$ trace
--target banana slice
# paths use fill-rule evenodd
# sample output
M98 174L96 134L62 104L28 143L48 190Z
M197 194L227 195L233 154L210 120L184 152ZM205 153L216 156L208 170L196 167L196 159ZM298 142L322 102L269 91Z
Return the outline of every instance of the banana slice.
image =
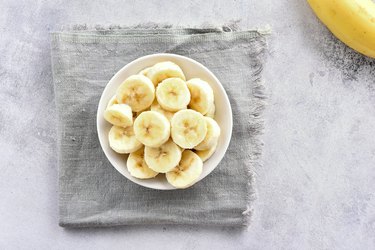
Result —
M209 84L206 82L198 78L193 78L186 82L187 85L189 89L191 96L191 100L189 104L189 107L199 112L204 115L207 114L211 106L213 105L214 101L214 96L213 91Z
M215 152L217 147L217 142L214 146L209 149L201 151L197 151L195 152L202 160L204 162L210 158L214 153Z
M203 141L207 133L207 125L203 115L200 113L189 109L185 109L187 110L182 110L177 112L172 118L171 123L171 133L173 141L179 146L183 148L189 149L193 148Z
M188 88L185 82L179 78L169 78L164 80L157 86L156 91L156 97L159 104L166 110L174 112L179 110L186 109L190 101L190 93Z
M151 111L155 111L160 113L164 115L170 122L174 114L174 112L167 111L160 106L156 99L155 99L152 105L151 106Z
M147 179L155 177L158 173L149 168L146 163L144 157L144 147L143 147L138 150L130 154L127 160L127 168L129 172L133 177L141 179Z
M127 127L132 125L133 123L133 116L131 108L126 104L113 104L105 110L104 115L105 120L106 120L112 124L118 126L123 127Z
M176 167L166 174L167 181L173 186L177 188L185 188L189 187L195 183L198 179L202 172L203 163L200 157L190 150L185 150L182 154L181 160Z
M118 104L118 102L115 94L110 100L108 103L106 108L109 109L107 108L115 104Z
M147 75L151 69L153 67L148 67L144 69L139 72L138 74L143 75L147 77Z
M133 126L130 126L125 128L116 126L112 126L112 127L109 132L109 144L112 149L116 152L122 154L131 153L136 151L142 147L142 146L141 142L137 140L134 133Z
M205 116L213 118L215 117L215 113L216 109L214 102L209 109L209 110Z
M158 148L145 147L145 160L148 166L153 170L160 173L165 173L171 170L178 165L181 159L181 149L171 140L169 140Z
M174 63L169 61L168 61L157 63L148 71L147 75L151 80L156 87L162 80L169 78L179 78L183 80L186 80L185 76L182 70L178 65Z
M134 130L136 138L145 145L149 147L158 147L165 143L169 139L170 133L170 123L166 117L159 113L155 111L145 111L140 114L134 121Z
M131 108L133 112L138 112L144 110L149 107L152 103L154 99L155 95L155 89L150 79L142 75L133 75L128 78L121 84L117 90L116 95L118 102L128 104Z
M195 145L194 149L199 150L207 150L213 147L217 142L220 135L221 131L219 126L215 120L209 117L204 117L205 120L207 124L207 133L203 141L196 146Z

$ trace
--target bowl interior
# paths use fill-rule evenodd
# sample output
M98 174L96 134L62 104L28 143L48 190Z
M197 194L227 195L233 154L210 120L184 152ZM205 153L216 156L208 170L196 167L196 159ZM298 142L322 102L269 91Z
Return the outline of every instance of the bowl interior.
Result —
M146 187L154 189L165 190L176 189L168 183L164 175L160 174L156 178L144 180L135 178L130 175L127 169L126 164L127 155L122 155L115 152L109 147L108 136L109 131L112 125L105 121L103 117L104 112L109 101L115 94L117 88L125 79L131 75L136 74L143 69L153 65L158 62L165 61L172 61L181 67L184 72L187 79L194 78L200 78L208 82L214 91L216 109L215 118L221 129L221 135L219 139L217 149L211 158L204 163L203 167L203 171L198 181L202 180L205 177L217 166L223 157L228 147L230 141L232 130L232 113L229 100L224 89L218 79L205 67L192 59L182 56L171 54L155 54L139 58L128 64L115 74L113 78L108 83L103 92L99 103L97 115L97 127L99 140L102 148L106 156L111 163L120 173L133 182Z

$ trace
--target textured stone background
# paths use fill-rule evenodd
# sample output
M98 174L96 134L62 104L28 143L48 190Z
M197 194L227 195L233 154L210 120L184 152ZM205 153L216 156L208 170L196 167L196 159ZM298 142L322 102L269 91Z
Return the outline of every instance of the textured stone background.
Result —
M0 167L0 249L134 249L138 248L193 249L375 249L375 145L374 138L375 116L375 61L356 54L332 37L313 15L305 1L300 0L258 1L235 0L205 1L194 0L186 1L114 1L22 1L0 0ZM266 122L264 157L264 167L257 170L258 199L252 225L247 229L183 227L162 226L101 229L66 230L57 226L57 182L55 113L51 75L49 40L49 31L74 24L105 25L113 24L132 25L147 22L157 22L191 26L230 23L244 29L270 24L273 30L267 64L264 71L269 97L269 105L265 116Z

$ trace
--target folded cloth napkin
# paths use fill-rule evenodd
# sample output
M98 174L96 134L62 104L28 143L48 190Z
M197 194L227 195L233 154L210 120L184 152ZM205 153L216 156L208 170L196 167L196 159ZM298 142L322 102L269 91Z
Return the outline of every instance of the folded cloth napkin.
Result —
M221 29L119 29L77 30L52 33L52 61L56 103L58 115L58 145L60 225L65 227L107 226L141 224L188 224L230 226L247 225L252 212L252 204L255 196L254 179L254 169L258 164L262 144L258 137L263 127L261 116L264 106L263 86L261 80L262 65L266 43L265 35L257 31L234 31L226 32ZM114 74L125 65L138 57L161 52L180 54L194 59L206 66L215 74L224 86L232 105L234 126L231 142L224 158L216 169L208 176L190 188L182 190L161 191L149 189L132 183L114 169L106 158L100 146L96 130L96 115L98 103L103 89Z

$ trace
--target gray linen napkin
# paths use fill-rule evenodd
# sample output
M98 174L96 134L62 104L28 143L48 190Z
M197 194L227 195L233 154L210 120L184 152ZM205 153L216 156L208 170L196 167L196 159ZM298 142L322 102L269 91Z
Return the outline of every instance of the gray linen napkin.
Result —
M108 29L106 30L76 30L52 34L52 57L55 94L58 116L59 199L60 217L60 225L66 227L105 226L141 224L188 224L233 226L246 225L252 213L252 204L255 195L254 180L254 169L258 163L262 145L258 137L264 126L260 117L264 107L264 97L261 79L263 56L266 47L265 36L258 31L246 31L224 32L219 29ZM183 190L161 191L149 189L133 183L125 178L113 168L106 158L100 147L96 130L96 114L98 102L104 87L113 75L126 64L139 57L160 52L180 54L193 58L209 68L219 79L226 90L232 104L234 125L231 143L223 161L209 176L190 188Z

